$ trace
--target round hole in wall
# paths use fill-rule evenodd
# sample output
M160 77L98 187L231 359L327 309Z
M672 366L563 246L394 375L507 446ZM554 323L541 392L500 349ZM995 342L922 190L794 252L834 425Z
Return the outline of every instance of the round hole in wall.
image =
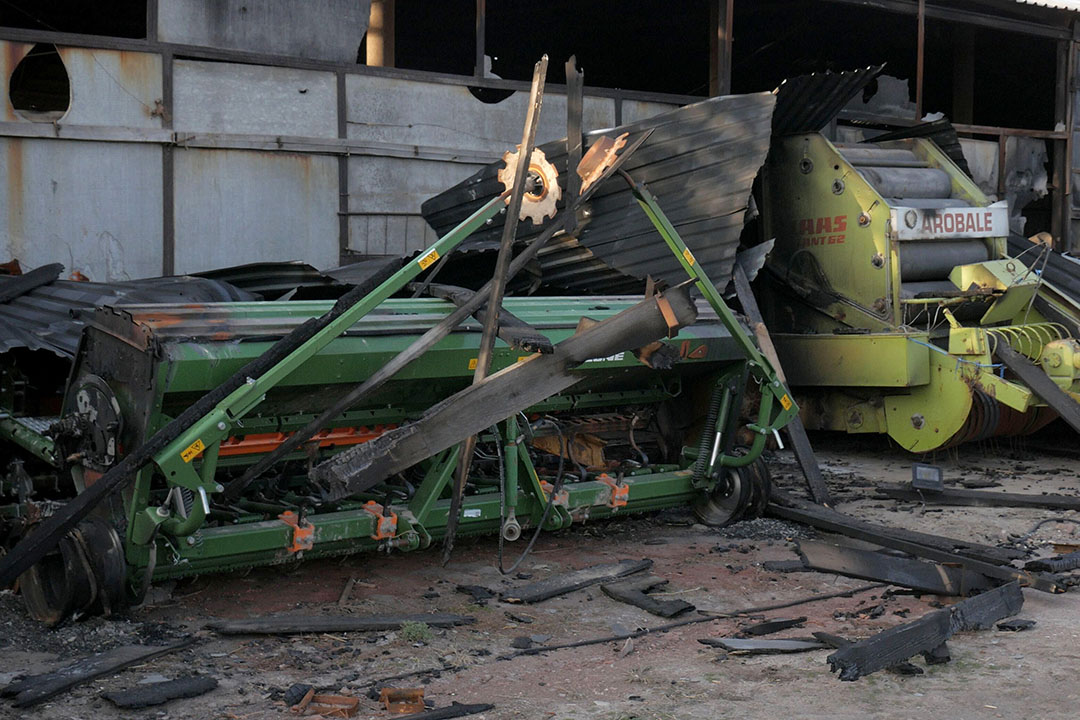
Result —
M32 48L16 66L9 79L9 99L14 109L25 119L40 122L53 122L60 119L70 107L71 95L70 78L55 45L40 43Z

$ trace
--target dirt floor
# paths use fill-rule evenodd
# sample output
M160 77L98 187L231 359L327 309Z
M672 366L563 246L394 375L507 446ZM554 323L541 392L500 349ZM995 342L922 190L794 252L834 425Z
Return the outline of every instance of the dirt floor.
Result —
M48 631L27 620L18 597L0 593L0 686L20 675L47 670L94 651L128 643L159 643L194 634L194 646L78 687L26 712L0 700L0 717L55 718L208 718L251 719L292 717L281 697L294 682L361 697L359 718L392 717L366 694L379 678L430 668L434 673L391 683L394 687L424 686L426 698L440 708L452 702L495 704L495 709L472 717L622 720L661 718L918 718L1075 717L1080 691L1080 591L1053 596L1026 589L1022 617L1038 621L1031 631L962 633L951 639L952 663L931 666L912 660L926 672L914 677L885 672L844 683L829 671L826 649L796 655L740 657L700 644L698 639L732 635L751 618L714 620L637 638L508 659L515 638L529 637L534 645L551 645L629 632L670 622L607 598L596 586L526 607L490 599L478 604L457 585L479 585L498 591L570 569L627 558L651 558L653 573L669 579L665 597L686 599L700 609L724 613L865 586L864 581L811 572L780 574L762 569L764 560L796 559L789 539L814 535L807 528L775 520L751 521L718 531L695 524L688 512L666 511L654 515L590 524L541 538L518 577L503 578L495 568L496 542L490 538L464 540L449 567L440 567L436 550L384 557L371 555L199 578L156 588L146 603L119 620L88 619ZM909 480L912 456L888 448L885 439L814 436L814 442L840 510L883 523L991 544L1024 543L1040 554L1052 554L1051 542L1080 544L1080 524L1054 522L1021 539L1041 518L1080 516L1046 510L930 507L873 498L873 482ZM940 453L932 460L944 468L947 481L995 482L1010 492L1080 494L1080 453L1005 443ZM405 612L455 612L476 617L476 624L445 630L412 627L406 632L326 634L291 637L224 637L203 629L209 619L270 615ZM818 629L855 639L919 616L948 599L876 589L759 615L770 618L807 617L806 624L773 637L803 637ZM201 697L137 711L118 711L100 693L193 673L212 674L220 687ZM799 477L790 455L776 452L770 465L777 485L795 488ZM348 579L357 578L350 598L338 605Z

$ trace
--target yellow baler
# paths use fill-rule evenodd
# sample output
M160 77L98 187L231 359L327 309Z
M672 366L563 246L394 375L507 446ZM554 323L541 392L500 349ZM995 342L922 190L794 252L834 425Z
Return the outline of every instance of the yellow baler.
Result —
M920 138L842 145L815 133L775 139L762 178L764 238L776 238L759 286L765 318L791 385L797 392L807 428L886 433L907 450L920 452L995 436L1030 433L1058 415L997 361L994 349L1005 343L1044 369L1058 387L1078 399L1080 390L1080 346L1074 338L1080 307L1041 280L1033 261L1007 256L1008 210L1005 201L993 203L932 141Z

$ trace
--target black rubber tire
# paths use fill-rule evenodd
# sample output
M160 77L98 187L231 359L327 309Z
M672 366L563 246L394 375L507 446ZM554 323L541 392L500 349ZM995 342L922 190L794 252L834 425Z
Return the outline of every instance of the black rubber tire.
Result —
M703 524L716 527L729 525L742 519L753 494L753 475L748 468L724 468L725 478L717 481L711 490L700 493L693 503L692 508L696 516Z

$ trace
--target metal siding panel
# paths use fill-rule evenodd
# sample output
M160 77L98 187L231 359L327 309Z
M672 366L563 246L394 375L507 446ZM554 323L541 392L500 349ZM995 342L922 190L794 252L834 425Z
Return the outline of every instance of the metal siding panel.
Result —
M353 140L444 148L490 154L492 160L520 142L529 93L517 91L497 104L484 103L474 97L467 87L393 78L351 74L346 79L348 137ZM550 93L545 96L537 133L537 143L564 138L566 134L566 96ZM583 128L590 129L614 125L614 101L609 98L586 98L583 110Z
M369 218L366 216L353 216L348 218L348 250L361 254L369 254L368 247L368 226Z
M192 272L258 261L302 260L320 268L336 266L338 259L338 192L337 161L334 157L245 151L183 150L178 148L175 152L176 273Z
M58 51L68 72L71 88L71 107L59 122L65 125L119 126L134 128L162 128L160 115L154 114L162 97L162 61L160 55L125 51L59 47Z
M349 183L349 211L372 214L389 213L419 213L422 202L431 196L461 181L484 166L479 165L401 158L365 156L351 156L348 161Z
M157 275L162 265L162 196L161 147L152 145L4 138L0 140L0 167L5 187L0 193L0 234L5 258L17 258L28 269L51 262L64 262L67 273L78 271L95 281L115 281Z
M336 78L332 73L275 67L181 60L174 63L174 126L178 131L276 135L337 138L336 104L337 100Z
M366 31L370 12L370 0L257 0L163 0L158 3L157 39L167 42L349 63L356 63L358 49Z

